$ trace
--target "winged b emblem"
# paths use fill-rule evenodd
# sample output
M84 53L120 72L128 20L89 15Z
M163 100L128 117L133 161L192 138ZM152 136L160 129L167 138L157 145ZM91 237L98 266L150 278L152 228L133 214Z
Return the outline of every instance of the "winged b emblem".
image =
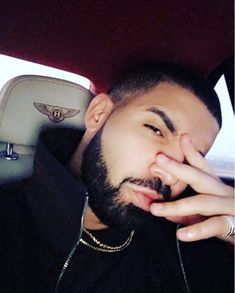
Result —
M52 121L56 123L62 122L64 119L73 117L80 113L80 110L73 109L61 107L59 106L55 106L47 104L39 103L33 102L35 103L33 103L36 109L41 113L48 116L48 118Z

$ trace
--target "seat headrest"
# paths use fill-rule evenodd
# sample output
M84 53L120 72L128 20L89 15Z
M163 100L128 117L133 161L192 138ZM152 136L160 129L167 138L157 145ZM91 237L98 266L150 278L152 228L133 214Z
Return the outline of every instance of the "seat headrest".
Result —
M23 75L12 79L6 83L0 93L0 142L8 142L19 145L30 146L36 146L38 135L42 128L62 126L84 129L84 116L92 95L90 91L77 84L55 78L32 75Z

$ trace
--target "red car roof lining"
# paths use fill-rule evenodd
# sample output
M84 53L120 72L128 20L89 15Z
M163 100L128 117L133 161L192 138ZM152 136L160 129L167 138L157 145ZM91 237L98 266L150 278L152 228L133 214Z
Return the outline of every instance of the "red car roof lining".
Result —
M124 67L146 58L154 58L174 61L192 66L207 75L224 60L233 54L233 0L197 0L167 0L163 1L151 0L146 1L127 0L109 0L51 1L26 1L7 1L1 6L0 29L0 53L5 54L71 71L88 77L94 84L97 92L106 91L112 82Z

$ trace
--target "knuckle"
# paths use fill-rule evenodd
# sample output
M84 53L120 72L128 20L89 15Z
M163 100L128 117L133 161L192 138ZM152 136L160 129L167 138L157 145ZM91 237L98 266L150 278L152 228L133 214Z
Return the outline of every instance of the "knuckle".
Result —
M171 206L172 211L178 210L176 211L180 212L183 208L183 201L182 200L178 200L178 201L173 202Z
M216 234L218 235L222 235L224 231L224 227L227 226L226 220L221 216L215 216L217 217L213 217L214 224L213 222L214 228L217 232Z
M226 224L226 219L223 219L223 217L219 216L215 216L214 218L213 216L214 225L217 227L221 227L222 224L223 226L225 222ZM222 222L221 220L222 219Z

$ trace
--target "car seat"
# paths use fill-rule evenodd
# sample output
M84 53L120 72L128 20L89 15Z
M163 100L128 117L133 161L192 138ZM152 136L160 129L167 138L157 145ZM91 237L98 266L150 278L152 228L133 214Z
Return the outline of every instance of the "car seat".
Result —
M0 93L0 184L26 178L30 176L32 172L34 151L40 131L44 128L49 127L70 127L84 129L84 116L92 95L90 91L79 85L71 82L55 78L33 75L22 75L9 80L3 87Z

